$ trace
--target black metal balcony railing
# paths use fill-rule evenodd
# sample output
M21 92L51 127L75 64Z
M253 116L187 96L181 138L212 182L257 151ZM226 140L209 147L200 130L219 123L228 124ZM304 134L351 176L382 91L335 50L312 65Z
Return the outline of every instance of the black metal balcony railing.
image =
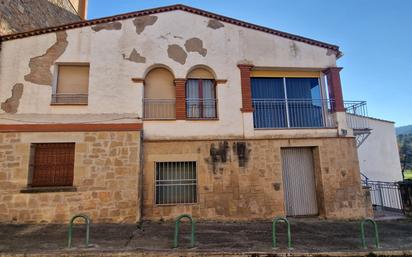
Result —
M333 116L330 112L332 100L326 99L253 99L254 117L254 127L259 129L282 128L332 128L337 126Z
M147 119L162 119L167 120L174 119L176 118L175 103L175 99L150 99L147 98L143 99L144 104L143 109L144 107L144 118Z
M65 94L53 94L51 99L51 103L54 104L88 104L88 94L69 94L63 93Z
M216 119L217 117L217 100L212 98L208 98L208 99L205 98L201 99L195 98L191 98L186 100L186 114L188 119L201 119L205 120L210 119Z

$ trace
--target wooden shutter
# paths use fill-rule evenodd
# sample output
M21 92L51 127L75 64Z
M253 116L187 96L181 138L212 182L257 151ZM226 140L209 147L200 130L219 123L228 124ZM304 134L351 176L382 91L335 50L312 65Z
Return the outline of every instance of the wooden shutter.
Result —
M75 143L40 143L35 145L34 163L31 187L47 186L73 186L74 157L75 149Z
M57 94L88 94L89 78L89 66L83 65L59 65L58 75Z

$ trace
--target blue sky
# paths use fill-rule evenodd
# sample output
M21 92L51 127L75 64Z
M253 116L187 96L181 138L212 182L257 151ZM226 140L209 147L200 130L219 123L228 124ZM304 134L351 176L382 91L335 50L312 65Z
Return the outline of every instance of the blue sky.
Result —
M344 96L345 100L367 100L369 116L395 121L397 126L412 124L412 0L281 0L199 0L195 1L147 0L89 0L88 19L97 18L127 12L180 3L261 25L338 45L345 55L338 60L338 65L344 68L341 73Z

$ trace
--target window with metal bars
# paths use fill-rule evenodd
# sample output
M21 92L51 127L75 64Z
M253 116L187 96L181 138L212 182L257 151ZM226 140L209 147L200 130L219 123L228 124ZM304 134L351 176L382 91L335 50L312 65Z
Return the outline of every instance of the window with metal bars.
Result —
M74 161L75 149L75 143L36 143L31 145L30 175L29 186L34 187L70 186L73 185Z
M155 178L156 196L155 194L156 204L178 204L197 203L197 182L196 161L185 161L183 162L155 162Z

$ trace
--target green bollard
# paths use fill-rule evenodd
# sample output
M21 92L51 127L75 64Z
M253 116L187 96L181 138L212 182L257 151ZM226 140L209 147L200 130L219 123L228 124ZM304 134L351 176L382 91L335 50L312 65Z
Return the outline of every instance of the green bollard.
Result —
M175 230L174 237L173 248L177 248L179 244L178 242L179 238L179 231L181 220L181 219L185 218L189 219L191 226L191 247L193 248L195 245L195 222L190 215L186 214L181 214L183 215L178 216L175 223Z
M361 239L362 247L365 249L367 249L366 241L365 239L365 235L364 226L366 222L372 223L374 227L375 240L375 244L376 248L380 248L379 236L378 233L378 228L377 224L374 220L370 219L364 219L361 223L360 225L361 229Z
M86 236L85 243L86 247L89 247L89 243L90 227L90 223L91 223L90 219L87 215L83 214L77 214L72 217L69 224L68 233L68 248L71 248L72 244L72 234L73 224L74 220L78 218L82 218L85 220L86 230Z
M292 248L291 239L291 233L290 224L287 218L281 217L277 217L273 220L272 225L272 247L275 248L277 247L276 232L276 224L279 222L285 222L287 226L287 230L288 248L290 249Z

